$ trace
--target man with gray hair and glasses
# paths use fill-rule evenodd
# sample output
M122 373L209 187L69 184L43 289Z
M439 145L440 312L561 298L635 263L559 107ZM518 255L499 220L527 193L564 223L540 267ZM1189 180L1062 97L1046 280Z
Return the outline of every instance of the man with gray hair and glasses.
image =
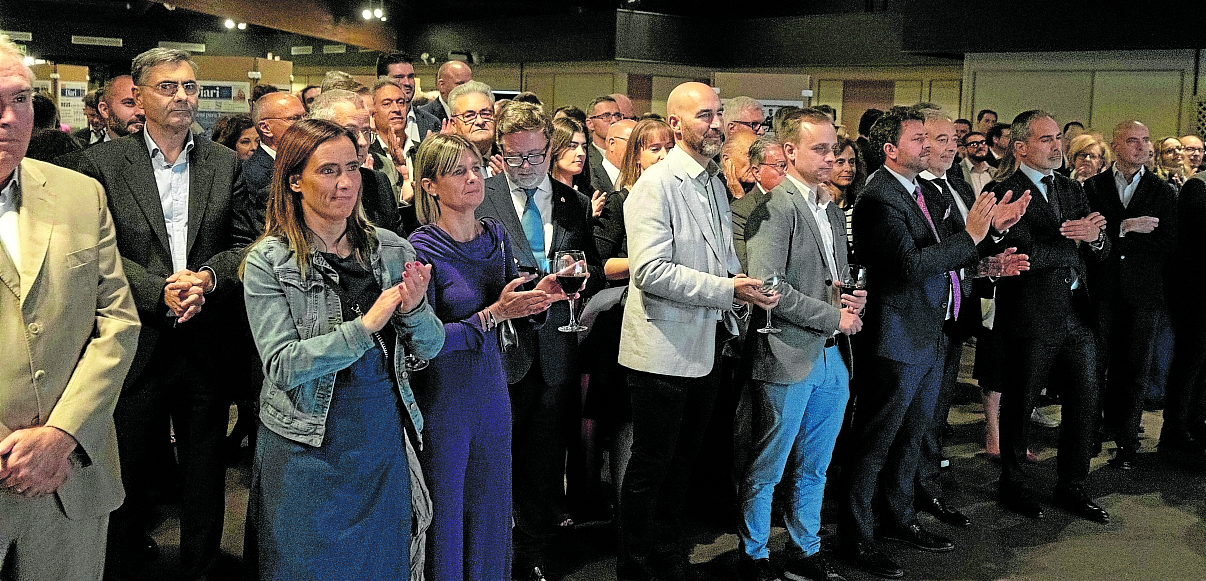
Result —
M219 555L225 503L225 466L221 455L230 401L226 383L232 378L214 374L213 360L230 358L227 339L236 313L241 314L242 289L236 273L241 257L230 236L232 190L240 171L236 153L192 132L200 87L195 64L187 52L156 47L133 58L132 69L137 104L145 111L146 125L140 132L87 149L78 170L99 180L107 192L119 249L143 326L137 351L114 412L126 500L112 515L109 532L109 569L117 574L135 571L157 554L149 535L155 489L172 460L169 428L176 434L181 504L180 580L201 579L213 574Z
M765 123L765 113L760 102L748 96L737 96L728 100L725 105L725 135L727 139L737 132L748 132L760 136L767 133L768 127Z
M484 179L502 173L502 158L495 145L495 128L494 115L495 99L491 87L482 82L470 80L452 90L447 97L450 107L452 128L455 133L464 137L473 145L480 155L482 162L481 172Z

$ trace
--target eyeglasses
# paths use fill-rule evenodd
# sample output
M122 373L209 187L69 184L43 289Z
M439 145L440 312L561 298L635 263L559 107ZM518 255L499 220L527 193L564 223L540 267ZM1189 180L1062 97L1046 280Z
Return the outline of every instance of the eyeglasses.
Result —
M525 161L534 167L544 162L547 156L546 151L534 154L511 156L506 156L503 158L508 166L517 168L522 166Z
M763 121L763 123L748 121L739 121L733 120L729 122L742 125L747 127L759 135L764 134L769 129L769 125Z
M1102 156L1092 153L1080 152L1075 155L1073 159L1084 159L1090 161L1096 161L1102 159Z
M1206 152L1206 148L1198 147L1183 147L1184 151L1188 153L1202 153Z
M352 127L347 127L345 128L358 138L363 137L367 142L372 143L376 138L376 132L372 129L367 128L365 129L359 129Z
M265 117L260 120L280 120L285 121L291 124L295 123L305 118L306 115L300 114L287 117Z
M969 141L965 143L965 147L975 147L986 146L987 144L985 140L979 140L975 141Z
M486 121L492 121L494 116L493 110L483 110L481 111L468 111L458 115L453 115L453 117L457 118L466 124L473 124L479 119Z
M623 120L624 118L623 114L618 112L607 112L587 117L590 119L606 119L610 120L614 122L616 121Z
M152 86L148 85L143 86L151 89L163 96L171 97L176 95L181 87L187 96L195 96L199 91L199 84L195 81L186 81L182 83L175 81L164 81Z
M763 163L758 165L762 166L771 167L776 169L779 173L785 173L787 168L787 162L781 162L776 164L769 164Z

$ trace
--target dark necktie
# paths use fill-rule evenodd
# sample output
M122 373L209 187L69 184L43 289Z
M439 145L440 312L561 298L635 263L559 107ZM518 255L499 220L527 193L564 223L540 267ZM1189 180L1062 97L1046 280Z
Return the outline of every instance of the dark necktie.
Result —
M1051 206L1058 220L1062 221L1062 214L1055 188L1053 176L1049 175L1042 178L1041 182L1043 183L1046 189L1046 199Z
M952 296L953 303L952 318L957 320L961 304L961 287L957 272L949 270L948 274L951 280ZM921 188L917 184L914 191L915 199L937 241L941 242L940 236L929 212Z

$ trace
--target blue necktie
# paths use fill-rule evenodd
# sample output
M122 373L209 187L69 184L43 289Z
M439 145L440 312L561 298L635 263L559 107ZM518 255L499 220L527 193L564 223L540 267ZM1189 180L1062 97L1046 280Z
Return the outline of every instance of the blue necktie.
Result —
M538 267L545 268L546 255L545 257L543 222L534 198L538 189L523 189L527 195L527 201L521 219L521 223L527 238L528 243L532 251Z

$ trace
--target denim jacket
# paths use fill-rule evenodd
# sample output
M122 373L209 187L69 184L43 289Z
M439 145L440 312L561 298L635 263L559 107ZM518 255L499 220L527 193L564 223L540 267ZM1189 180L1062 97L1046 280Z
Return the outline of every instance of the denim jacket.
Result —
M323 281L323 273L338 281L338 275L315 250L311 256L312 265L302 278L295 255L281 239L268 236L248 251L243 278L246 308L252 332L264 366L265 379L260 396L260 419L270 430L288 439L316 447L321 446L337 372L350 366L376 344L360 318L344 323L340 302L334 290ZM410 385L403 358L407 352L428 360L441 352L445 337L442 324L424 298L412 311L403 314L395 313L390 322L397 331L394 362L399 393L419 438L417 448L422 447L423 418ZM377 247L370 252L371 269L383 289L401 283L405 262L416 260L412 244L392 232L376 228Z

